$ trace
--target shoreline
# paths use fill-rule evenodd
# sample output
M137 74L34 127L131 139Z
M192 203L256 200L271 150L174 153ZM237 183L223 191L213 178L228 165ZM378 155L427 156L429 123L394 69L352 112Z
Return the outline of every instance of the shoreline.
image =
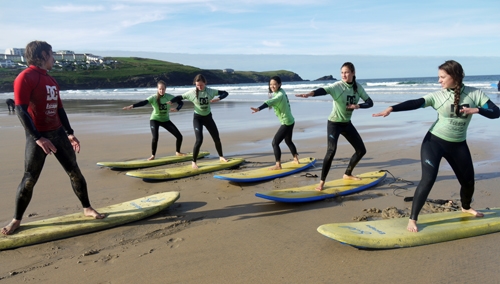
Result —
M125 176L125 172L96 167L97 161L147 158L150 154L149 107L122 112L123 100L113 104L65 105L75 135L82 142L82 149L76 158L87 181L92 206L98 208L164 191L180 191L181 198L169 208L150 218L103 231L11 250L0 251L0 280L8 284L22 281L51 282L136 282L146 280L153 283L256 283L338 282L366 283L391 282L421 283L430 279L437 283L495 283L498 274L495 260L500 251L497 245L498 233L425 246L381 251L359 250L328 239L316 232L318 225L337 222L350 222L358 218L375 218L367 210L374 208L385 210L392 207L405 211L412 204L403 201L403 196L411 196L420 178L420 143L435 118L435 112L427 109L403 113L395 113L385 118L372 118L371 114L384 109L387 104L376 104L373 108L356 111L352 120L367 146L367 153L354 170L354 174L383 169L389 170L395 177L412 183L395 180L390 176L377 187L355 194L323 201L301 204L285 204L269 202L254 196L256 192L294 187L319 182L319 178L305 178L301 173L267 182L247 184L233 184L213 178L213 174L204 174L188 178L156 183L148 183ZM258 167L273 163L271 140L280 125L272 110L251 115L250 107L259 103L221 104L212 105L214 119L220 131L225 156L246 158L243 168ZM468 138L476 173L476 189L473 208L498 207L500 196L496 186L500 180L500 163L494 142L500 134L491 132L497 121L475 116L469 128ZM0 225L11 221L16 189L23 175L24 133L17 116L0 113L0 154L2 158L1 172ZM82 211L71 189L68 178L55 158L48 156L23 223ZM293 139L301 157L313 156L318 160L316 166L306 171L320 176L322 160L326 150L326 122L332 103L292 104L292 111L296 120ZM444 159L429 199L457 199L460 185ZM185 108L171 117L184 136L182 151L191 152L194 141L191 110ZM353 150L342 136L327 180L341 178ZM157 156L170 155L174 152L174 139L166 130L161 130ZM211 136L206 131L202 149L211 152L210 159L217 157ZM292 160L286 144L281 143L283 161ZM83 256L92 249L98 253Z

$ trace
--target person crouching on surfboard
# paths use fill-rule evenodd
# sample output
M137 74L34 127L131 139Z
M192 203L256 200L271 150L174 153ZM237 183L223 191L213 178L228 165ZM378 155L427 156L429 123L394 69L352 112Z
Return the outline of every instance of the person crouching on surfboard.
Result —
M284 139L287 146L288 146L293 157L294 162L298 164L299 162L297 150L292 140L293 129L295 122L293 115L292 115L289 101L285 91L281 88L282 82L280 76L273 76L269 82L269 91L271 98L267 100L258 108L251 107L252 113L256 113L266 108L270 107L274 108L275 114L279 118L281 125L274 137L272 144L276 163L275 166L270 168L272 170L277 170L282 169L281 164L281 150L279 145Z
M54 59L51 44L41 41L32 41L26 47L26 59L30 66L19 74L14 82L14 92L16 112L26 132L25 161L25 172L17 191L15 215L13 220L0 230L2 234L7 235L14 233L19 228L24 213L28 206L32 196L34 187L41 173L47 155L54 154L70 178L73 189L82 204L85 216L101 219L106 216L99 213L91 207L87 191L87 184L77 164L75 152L80 152L80 142L74 135L59 95L59 87L57 83L46 71L53 69Z
M194 77L193 83L196 87L196 88L185 93L170 100L171 103L180 103L184 98L194 103L194 110L193 125L195 133L196 141L194 145L192 167L194 169L198 169L197 159L203 140L203 126L205 126L212 137L221 162L227 162L227 159L223 157L222 144L219 135L218 129L212 117L210 103L218 102L228 96L228 92L213 89L208 87L206 87L207 81L203 75L199 74Z
M145 100L132 105L127 106L122 109L126 110L130 110L130 109L147 105L148 103L152 105L153 109L150 119L150 126L152 134L152 140L151 144L152 156L147 160L154 160L156 154L159 137L159 127L162 127L176 137L176 156L185 156L185 154L181 152L181 148L183 137L178 128L170 121L169 112L178 112L182 107L184 102L179 101L176 108L170 108L169 102L174 96L170 94L166 93L166 83L161 79L157 84L157 94L149 97Z
M413 200L411 212L407 230L411 232L418 232L417 221L418 215L426 200L435 182L438 172L440 161L444 157L452 168L461 186L460 192L462 211L478 217L484 217L482 213L475 210L470 206L474 190L474 170L470 152L466 140L466 134L468 126L473 114L478 113L487 118L493 119L500 117L500 109L479 89L463 85L464 72L462 67L457 61L449 60L438 67L438 81L443 89L426 95L420 99L410 100L390 107L379 113L373 114L374 117L387 116L392 112L413 110L431 106L438 112L438 118L429 130L423 140L421 147L421 162L422 174L420 182L416 189Z
M328 118L327 131L327 138L328 142L327 151L323 163L320 182L316 190L322 191L336 151L339 136L343 135L354 148L355 152L351 158L344 175L342 179L355 180L361 179L351 174L354 168L366 153L366 149L362 139L351 121L351 117L355 109L365 108L369 108L373 106L373 102L360 84L356 82L355 69L354 65L350 62L346 62L341 67L341 76L342 80L335 83L324 88L320 88L306 94L298 94L295 96L305 98L330 94L333 99L333 110ZM360 98L365 102L358 105Z

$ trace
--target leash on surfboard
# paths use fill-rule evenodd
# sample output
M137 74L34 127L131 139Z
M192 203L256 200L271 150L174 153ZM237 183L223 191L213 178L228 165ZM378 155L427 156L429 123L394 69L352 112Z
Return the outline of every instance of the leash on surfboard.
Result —
M406 198L406 197L401 195L396 191L401 190L407 191L410 189L400 186L396 185L393 183L399 182L404 183L407 185L413 185L414 183L410 181L401 178L397 178L388 170L380 170L381 172L385 172L392 176L392 181L388 182L387 185L392 188L393 188L393 195L400 197Z
M379 170L385 172L386 172L392 176L393 181L389 182L388 185L393 188L393 194L398 197L403 197L405 202L409 202L413 201L413 196L402 196L395 191L402 190L408 191L410 189L403 187L399 186L392 183L399 182L403 182L407 184L405 185L413 185L414 183L410 181L399 178L396 178L390 171L386 170ZM432 203L439 206L447 207L451 209L457 210L458 206L456 205L458 201L459 200L454 200L448 199L450 200L438 199L427 199L426 202Z

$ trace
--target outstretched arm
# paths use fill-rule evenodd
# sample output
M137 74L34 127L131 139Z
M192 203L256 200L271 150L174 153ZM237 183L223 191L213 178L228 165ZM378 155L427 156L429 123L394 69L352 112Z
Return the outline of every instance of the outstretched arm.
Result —
M396 105L389 107L383 111L372 115L373 117L377 117L381 116L385 117L389 115L392 112L404 111L417 109L423 107L425 103L425 99L423 98L418 98L420 99L410 100L406 101Z
M261 111L261 110L269 107L265 102L264 104L263 104L257 108L251 107L252 111L252 113L255 113Z
M320 96L328 94L324 88L320 88L318 89L305 94L298 94L294 95L297 97L301 97L305 98L315 96Z
M126 110L129 110L133 108L144 106L148 104L148 100L144 100L144 101L139 102L135 104L127 106L122 109Z

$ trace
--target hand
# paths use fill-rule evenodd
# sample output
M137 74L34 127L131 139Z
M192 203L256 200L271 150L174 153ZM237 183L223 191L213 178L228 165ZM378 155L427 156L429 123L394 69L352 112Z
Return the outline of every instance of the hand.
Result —
M123 106L123 110L129 110L133 108L133 105L128 106L124 107Z
M220 98L215 98L210 101L212 103L219 102L220 100Z
M381 112L380 113L372 114L373 117L379 117L381 116L386 117L391 113L393 109L392 107L388 107L388 108Z
M314 95L314 93L310 92L311 93L303 94L297 94L294 96L299 97L307 98Z
M177 112L179 111L175 108L170 108L170 112Z
M36 140L36 144L42 148L45 153L46 154L50 155L50 154L58 152L56 148L51 141L46 138L42 137L40 139Z
M80 143L78 139L73 135L68 135L68 138L70 142L73 147L74 151L77 153L79 153L80 149Z
M170 101L167 102L168 105L172 105L173 103Z
M469 108L464 106L460 111L460 113L467 114L467 115L470 114L474 114L479 113L479 109L477 108Z
M251 114L256 113L260 111L259 108L257 108L251 107L252 112L253 113Z
M359 109L359 105L357 104L349 104L345 107L348 109L353 109L351 110L358 109Z

